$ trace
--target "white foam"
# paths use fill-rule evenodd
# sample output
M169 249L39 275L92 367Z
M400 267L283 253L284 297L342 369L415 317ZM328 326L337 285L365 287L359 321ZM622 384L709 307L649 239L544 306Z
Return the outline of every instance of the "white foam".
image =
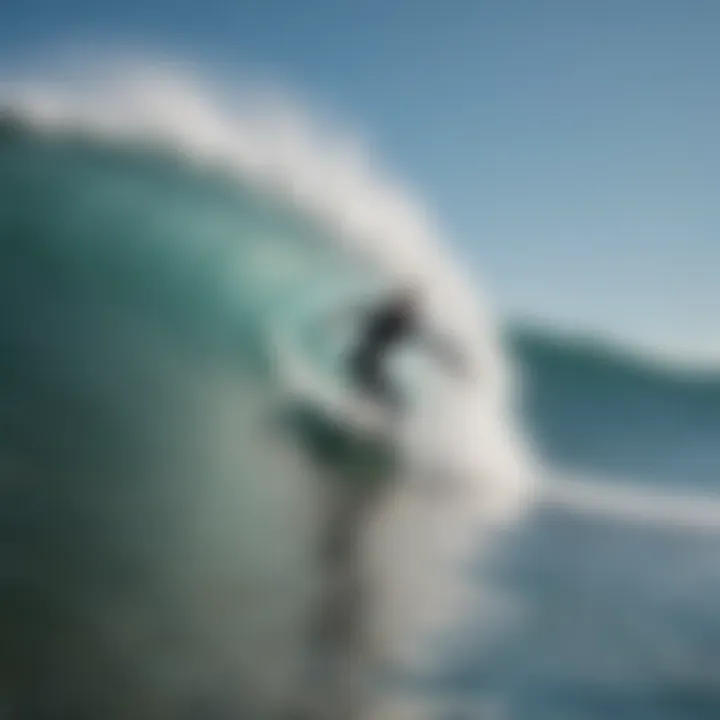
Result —
M608 518L614 521L664 530L670 530L693 534L720 534L720 496L700 493L681 493L676 491L642 487L637 483L594 479L578 476L556 475L544 485L544 502L554 506L595 517Z

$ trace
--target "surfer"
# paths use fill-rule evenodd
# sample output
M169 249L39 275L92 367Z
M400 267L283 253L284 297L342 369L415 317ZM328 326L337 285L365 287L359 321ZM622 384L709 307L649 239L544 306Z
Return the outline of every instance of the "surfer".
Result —
M371 625L372 607L375 601L373 584L366 574L361 550L363 533L383 501L391 484L377 479L388 480L394 472L390 465L385 470L369 469L362 463L348 463L346 459L337 465L325 456L325 472L318 475L323 482L324 513L323 530L320 539L319 556L325 579L325 586L309 630L310 687L324 687L317 695L325 710L310 716L353 719L363 716L361 709L368 700L366 683L380 657ZM331 320L344 324L359 316L361 329L348 357L346 366L352 381L360 391L395 410L402 409L401 398L386 370L389 353L405 343L419 341L453 373L466 376L470 373L468 361L447 339L426 330L422 325L421 296L417 287L406 286L373 307L343 307ZM313 693L306 700L314 706Z
M425 331L420 322L420 295L415 288L401 290L383 303L367 312L359 340L350 356L349 371L354 381L360 389L377 399L394 407L399 407L401 403L397 390L389 379L386 370L386 360L390 351L405 342L418 340L454 374L468 375L468 366L461 354L448 342L436 334Z

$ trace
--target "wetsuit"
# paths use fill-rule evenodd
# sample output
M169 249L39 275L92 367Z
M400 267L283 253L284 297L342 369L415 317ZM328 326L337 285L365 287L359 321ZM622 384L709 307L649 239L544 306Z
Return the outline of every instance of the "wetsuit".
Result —
M384 365L387 352L397 345L413 336L417 330L417 319L411 305L405 302L397 302L379 308L372 312L366 322L364 332L350 359L350 369L356 382L362 390L385 402L397 405L399 401L398 393L385 374Z

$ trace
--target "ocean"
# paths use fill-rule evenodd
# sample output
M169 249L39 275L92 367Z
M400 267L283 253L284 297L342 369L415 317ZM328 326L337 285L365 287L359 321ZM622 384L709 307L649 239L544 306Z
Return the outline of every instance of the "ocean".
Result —
M601 342L574 341L525 328L508 331L508 340L525 372L525 415L549 468L552 499L541 503L489 571L494 583L522 605L521 620L486 649L481 642L446 679L464 693L494 699L500 718L714 718L720 710L720 642L717 599L720 586L717 486L720 430L719 378L711 373L695 373L638 359Z
M10 718L285 718L308 681L307 635L336 578L319 551L338 506L351 514L359 577L351 598L365 613L315 696L321 706L336 693L350 705L306 717L506 719L715 718L720 712L720 568L715 558L720 547L720 378L624 356L619 349L558 338L536 328L502 323L419 204L350 138L274 98L233 95L232 102L199 80L141 66L102 78L5 84L0 132L0 557L0 702ZM331 344L311 341L333 313L369 304L407 282L424 288L428 322L442 328L481 372L462 380L446 378L417 351L409 350L394 369L412 401L391 442L350 437L341 427L286 412L304 398L285 373L289 354L298 356L330 395L347 392L337 349L349 340L340 333Z

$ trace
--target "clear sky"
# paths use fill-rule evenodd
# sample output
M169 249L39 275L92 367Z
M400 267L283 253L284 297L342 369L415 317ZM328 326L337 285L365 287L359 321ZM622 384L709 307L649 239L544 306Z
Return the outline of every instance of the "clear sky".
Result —
M121 0L27 0L6 3L0 13L0 67L64 42L125 43L211 64L223 72L249 68L318 102L363 131L393 171L417 190L463 255L475 266L502 310L606 331L627 339L720 358L720 0L257 0Z

